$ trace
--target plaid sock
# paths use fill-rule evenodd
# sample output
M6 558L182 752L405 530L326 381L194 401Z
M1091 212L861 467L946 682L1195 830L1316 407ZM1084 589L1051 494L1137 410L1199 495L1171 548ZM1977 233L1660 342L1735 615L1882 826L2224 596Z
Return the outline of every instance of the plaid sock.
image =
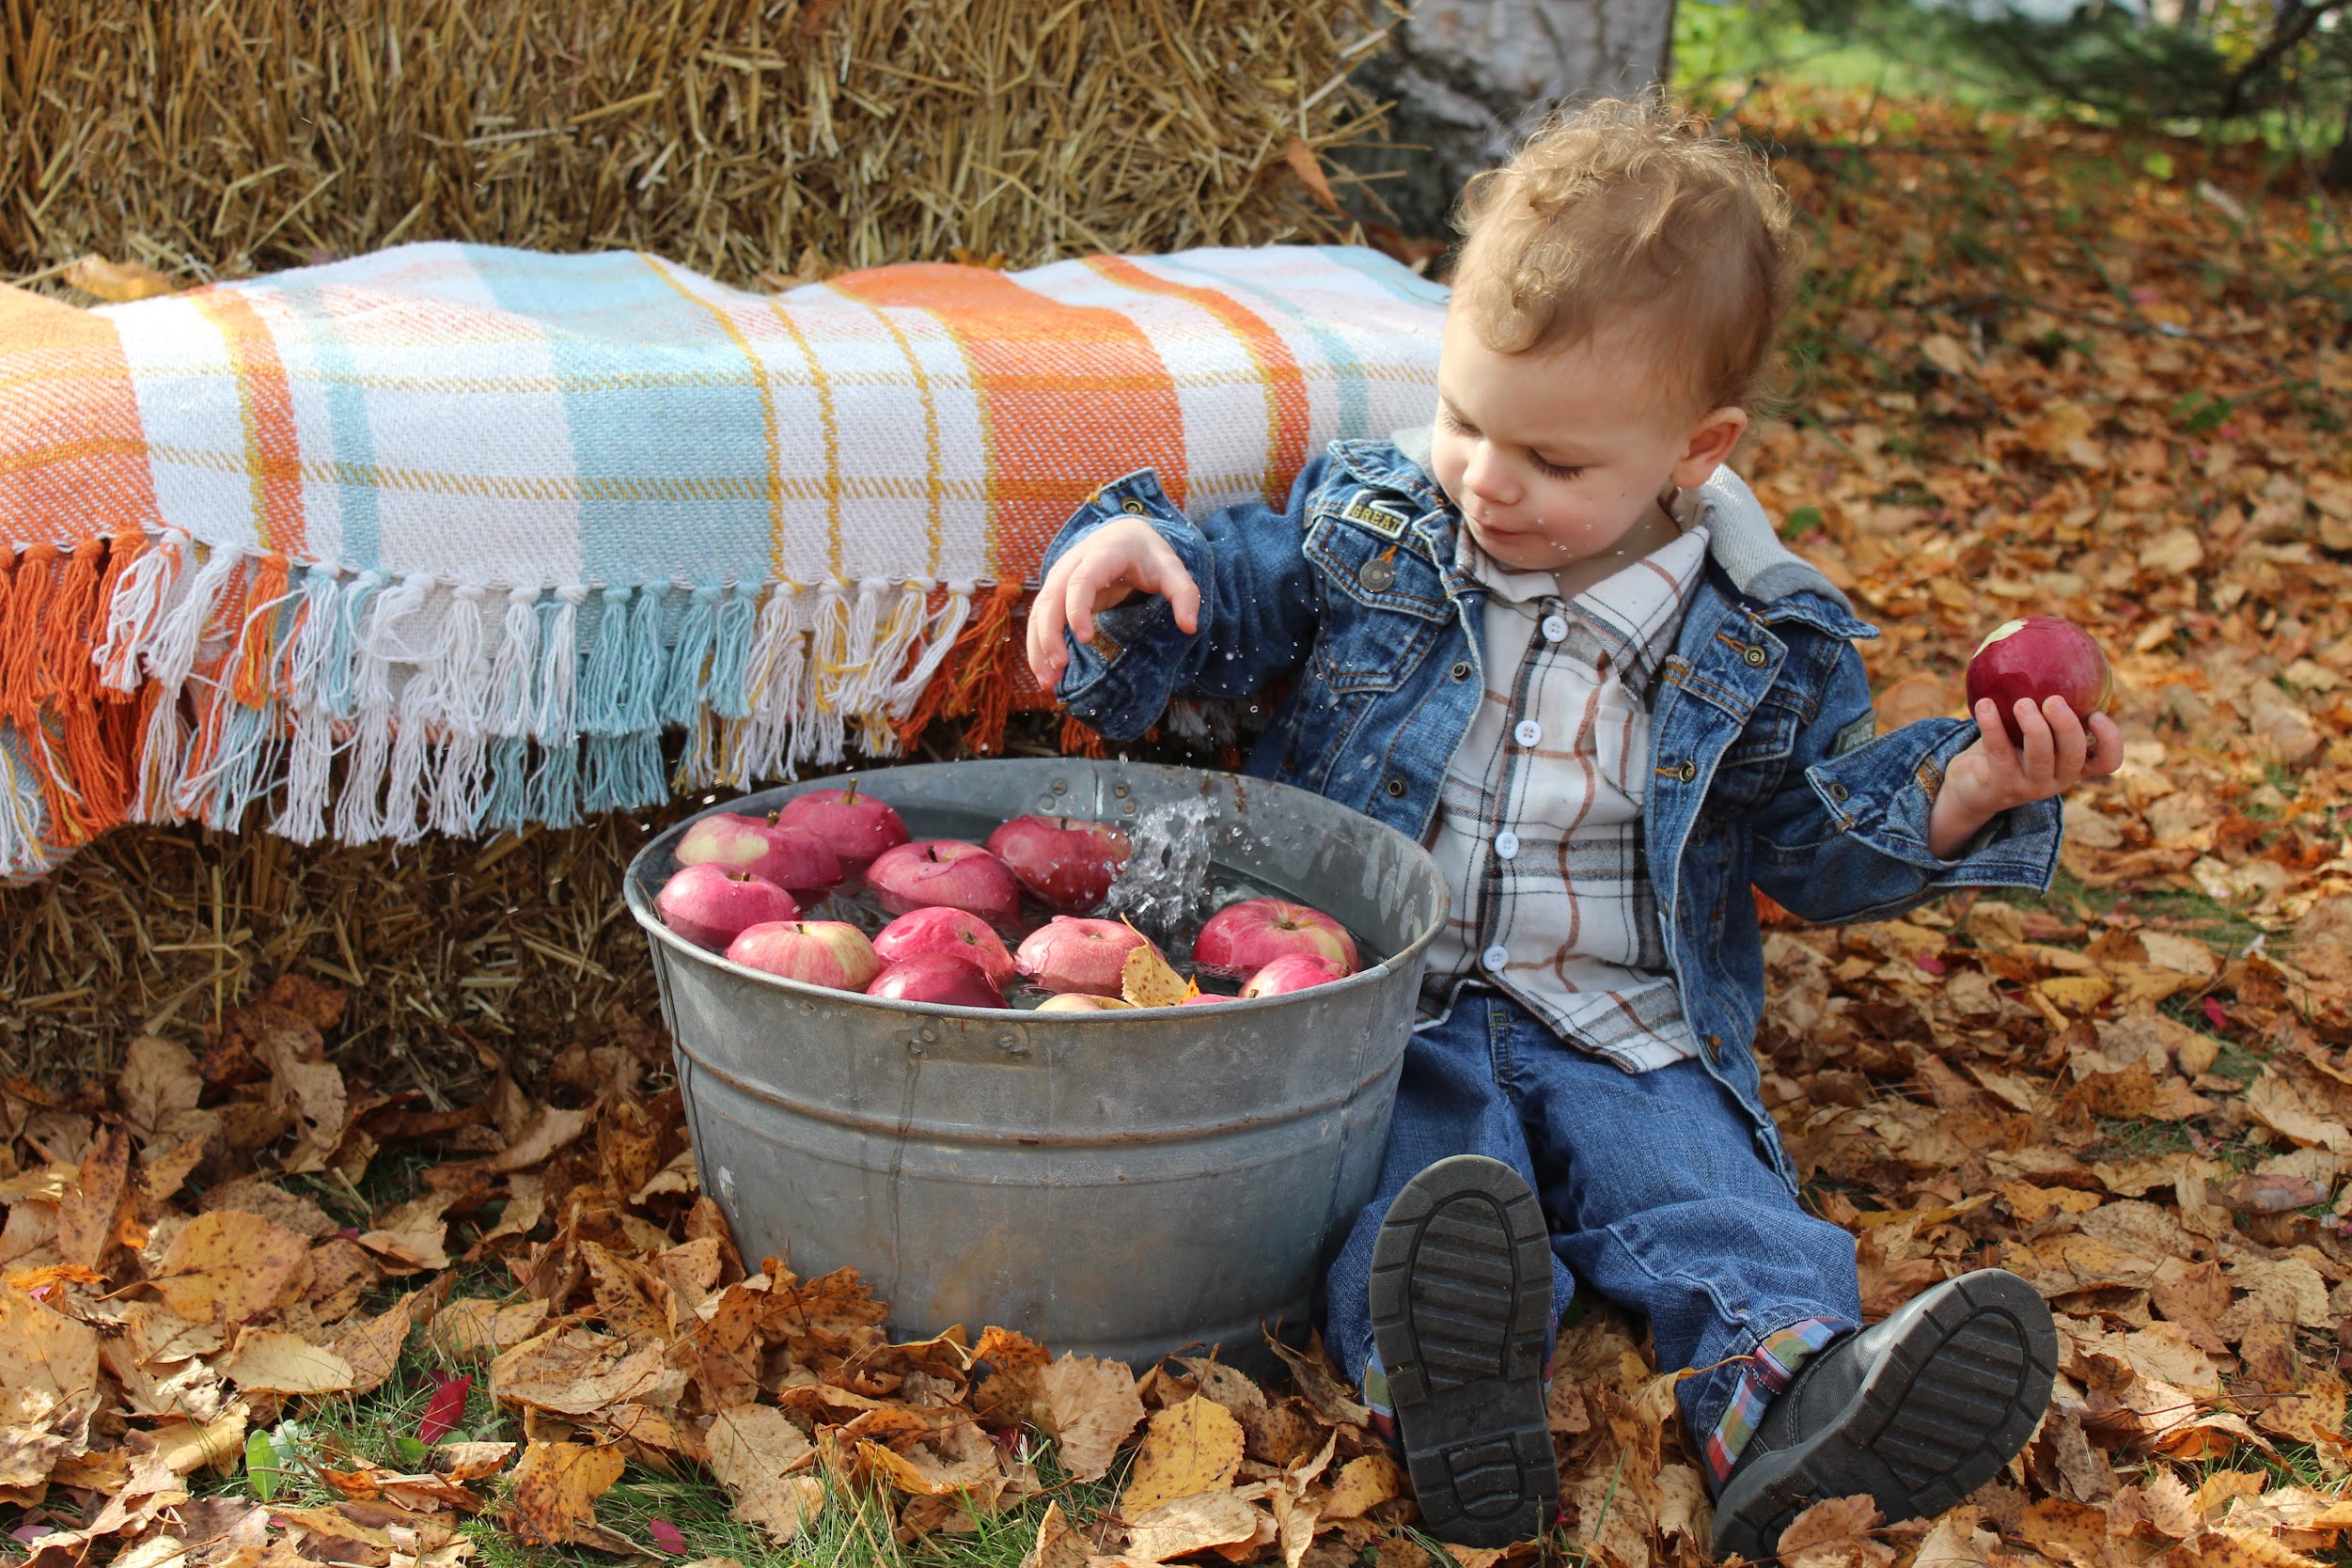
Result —
M1726 1408L1705 1444L1705 1458L1717 1487L1723 1485L1771 1400L1783 1390L1805 1360L1843 1333L1843 1326L1827 1320L1811 1319L1789 1325L1766 1337L1757 1347Z
M1370 1413L1369 1424L1372 1431L1393 1448L1399 1443L1398 1430L1392 1403L1388 1376L1376 1348L1367 1364L1362 1382L1361 1400Z

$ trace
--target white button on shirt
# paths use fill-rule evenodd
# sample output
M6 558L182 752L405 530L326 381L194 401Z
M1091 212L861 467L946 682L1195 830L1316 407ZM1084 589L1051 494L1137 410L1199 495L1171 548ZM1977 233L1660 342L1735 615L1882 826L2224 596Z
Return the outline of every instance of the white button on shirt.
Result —
M1637 1073L1697 1055L1666 953L1663 920L1648 878L1640 813L1652 774L1647 696L1705 565L1708 532L1703 517L1677 510L1681 537L1575 597L1563 599L1551 573L1514 572L1486 558L1464 534L1456 562L1487 588L1484 615L1486 690L1449 765L1427 846L1452 890L1453 911L1430 950L1422 1008L1431 1014L1450 1008L1464 981L1492 985L1526 1006L1563 1040Z

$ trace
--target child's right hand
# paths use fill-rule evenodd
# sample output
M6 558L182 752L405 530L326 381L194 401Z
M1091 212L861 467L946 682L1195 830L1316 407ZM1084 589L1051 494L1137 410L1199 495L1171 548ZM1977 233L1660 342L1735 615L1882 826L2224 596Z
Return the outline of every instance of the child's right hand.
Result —
M1069 662L1062 635L1065 625L1082 644L1093 640L1095 614L1123 602L1137 592L1161 594L1168 599L1179 627L1187 635L1197 634L1200 591L1175 552L1148 522L1124 516L1095 530L1059 558L1047 574L1027 617L1027 653L1032 673L1050 692Z

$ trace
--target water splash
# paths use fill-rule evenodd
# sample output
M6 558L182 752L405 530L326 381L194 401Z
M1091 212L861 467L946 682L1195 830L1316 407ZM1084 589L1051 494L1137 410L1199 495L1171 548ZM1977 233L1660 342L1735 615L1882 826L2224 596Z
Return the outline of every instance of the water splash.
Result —
M1211 888L1210 824L1217 807L1206 798L1191 797L1151 808L1127 830L1133 852L1106 894L1100 915L1106 919L1124 916L1163 946L1190 936L1206 916Z

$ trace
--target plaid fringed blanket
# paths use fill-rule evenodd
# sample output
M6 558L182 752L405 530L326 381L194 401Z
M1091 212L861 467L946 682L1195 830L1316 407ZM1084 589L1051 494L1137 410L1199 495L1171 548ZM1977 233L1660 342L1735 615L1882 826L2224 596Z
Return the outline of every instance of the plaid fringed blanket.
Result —
M440 243L91 311L0 288L0 875L38 873L60 852L121 821L236 823L266 798L274 829L304 841L471 834L657 801L671 788L742 787L861 750L889 757L936 716L965 718L981 746L997 742L1010 708L1048 706L1015 656L1014 621L1045 542L1094 485L1147 464L1196 512L1258 494L1275 498L1324 442L1424 421L1432 406L1442 291L1371 251L1283 247L1065 261L1018 274L928 264L880 268L772 296L738 291L641 253L565 257ZM682 760L666 777L662 734L683 730Z

